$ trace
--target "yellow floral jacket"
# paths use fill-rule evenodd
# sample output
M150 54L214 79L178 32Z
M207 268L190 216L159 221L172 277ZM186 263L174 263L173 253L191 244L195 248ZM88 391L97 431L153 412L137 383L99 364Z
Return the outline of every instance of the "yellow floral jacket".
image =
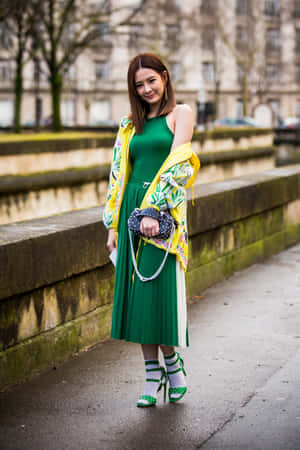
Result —
M174 148L164 162L146 191L142 202L140 208L152 207L161 210L169 209L177 224L177 228L173 237L170 252L176 255L184 270L186 271L188 259L188 239L186 214L187 208L186 189L192 185L200 165L199 159L193 151L190 142ZM135 129L130 118L124 116L121 120L113 151L113 159L110 173L108 191L103 216L103 221L106 228L115 228L117 238L118 225L120 208L124 192L125 186L130 176L132 170L129 157L129 142L135 133ZM156 238L141 237L146 241L160 248L166 249L168 245L168 240L160 240Z

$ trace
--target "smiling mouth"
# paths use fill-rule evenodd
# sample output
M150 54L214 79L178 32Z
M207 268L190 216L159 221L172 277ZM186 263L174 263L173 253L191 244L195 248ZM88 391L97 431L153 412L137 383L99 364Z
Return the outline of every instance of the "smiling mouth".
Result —
M147 98L151 98L155 95L153 94L151 95L144 96Z

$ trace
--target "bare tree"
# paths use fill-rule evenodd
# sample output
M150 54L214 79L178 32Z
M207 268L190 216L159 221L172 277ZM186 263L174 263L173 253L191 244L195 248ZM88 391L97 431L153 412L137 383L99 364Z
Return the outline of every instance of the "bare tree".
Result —
M1 26L5 28L5 33L8 33L10 43L7 49L12 55L15 63L14 84L14 118L13 120L15 132L21 132L21 109L23 90L23 69L28 57L26 60L26 54L29 48L32 28L33 13L31 0L21 1L23 0L2 0L0 7L0 20Z
M113 24L109 19L110 15L123 8L116 8L112 11L110 1L106 0L91 2L84 2L81 0L32 0L35 6L37 19L35 31L35 38L48 70L48 77L50 84L52 103L52 113L53 129L59 132L62 128L60 109L60 103L63 86L64 74L75 61L82 52L93 44L98 41L104 45L109 45L109 41L113 34L117 32L118 26L127 23L128 19L132 19L146 0L138 2L137 6L131 9L130 13L117 23Z
M247 117L249 106L249 85L251 76L257 65L257 57L263 53L264 42L259 31L259 27L263 19L263 3L259 0L238 0L235 5L235 13L237 18L234 33L230 30L226 29L224 25L224 15L228 9L232 11L233 5L232 0L224 0L219 5L220 7L216 16L216 28L222 41L230 51L234 58L239 71L238 75L238 79L241 85L243 104L243 115Z

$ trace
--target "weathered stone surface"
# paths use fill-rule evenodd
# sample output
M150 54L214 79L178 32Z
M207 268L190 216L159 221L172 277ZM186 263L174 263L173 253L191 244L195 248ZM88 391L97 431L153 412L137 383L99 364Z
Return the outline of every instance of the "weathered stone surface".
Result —
M27 220L33 220L39 218L71 211L77 209L96 207L105 203L107 192L108 180L90 182L72 186L65 186L14 193L7 195L0 196L0 225Z
M196 295L211 286L223 280L236 271L241 270L257 262L262 261L272 255L279 252L284 249L299 242L300 240L300 224L287 227L282 231L274 234L227 254L217 257L206 263L195 267L188 271L186 276L187 284L187 296Z
M190 238L189 270L214 260L221 256L239 249L280 231L285 227L284 214L283 207L278 207L262 213L248 217L244 219L199 234Z
M5 351L0 351L0 390L24 380L69 358L78 351L93 345L108 338L109 334L111 317L111 305L104 305L89 313L74 320L41 334L27 340L16 346L10 348Z
M189 235L191 236L213 228L216 228L243 218L275 207L290 202L300 197L300 165L286 167L281 169L275 169L258 174L249 175L221 182L195 186L195 206L191 207L188 217L189 221ZM187 198L191 199L191 193L190 191Z
M109 261L106 246L106 231L101 220L103 208L92 208L42 219L14 224L0 227L0 315L0 386L8 386L71 356L76 351L106 338L109 334L111 306L113 290L113 268ZM300 241L300 166L294 166L213 184L196 186L195 207L189 199L188 209L189 223L190 257L187 275L187 295L195 295L232 274L281 250Z
M10 298L0 302L0 351L17 344L27 339L54 328L62 324L82 316L100 307L112 302L114 274L111 265L109 264L104 266L47 286L32 291L21 295L16 295Z
M15 294L21 293L68 278L72 276L104 265L109 262L105 239L106 231L102 221L102 207L75 211L42 219L0 226L0 299L6 298Z

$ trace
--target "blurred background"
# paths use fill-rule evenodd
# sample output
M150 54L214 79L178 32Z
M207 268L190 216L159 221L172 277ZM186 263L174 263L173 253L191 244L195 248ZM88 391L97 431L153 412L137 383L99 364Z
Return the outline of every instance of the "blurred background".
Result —
M121 116L129 111L126 76L130 59L138 52L153 51L164 59L174 82L178 103L187 103L193 108L198 129L211 125L220 126L261 126L266 127L283 126L296 127L300 117L300 0L294 0L174 0L5 0L1 0L0 13L0 126L1 130L48 127L58 131L63 127L112 127L117 125Z

